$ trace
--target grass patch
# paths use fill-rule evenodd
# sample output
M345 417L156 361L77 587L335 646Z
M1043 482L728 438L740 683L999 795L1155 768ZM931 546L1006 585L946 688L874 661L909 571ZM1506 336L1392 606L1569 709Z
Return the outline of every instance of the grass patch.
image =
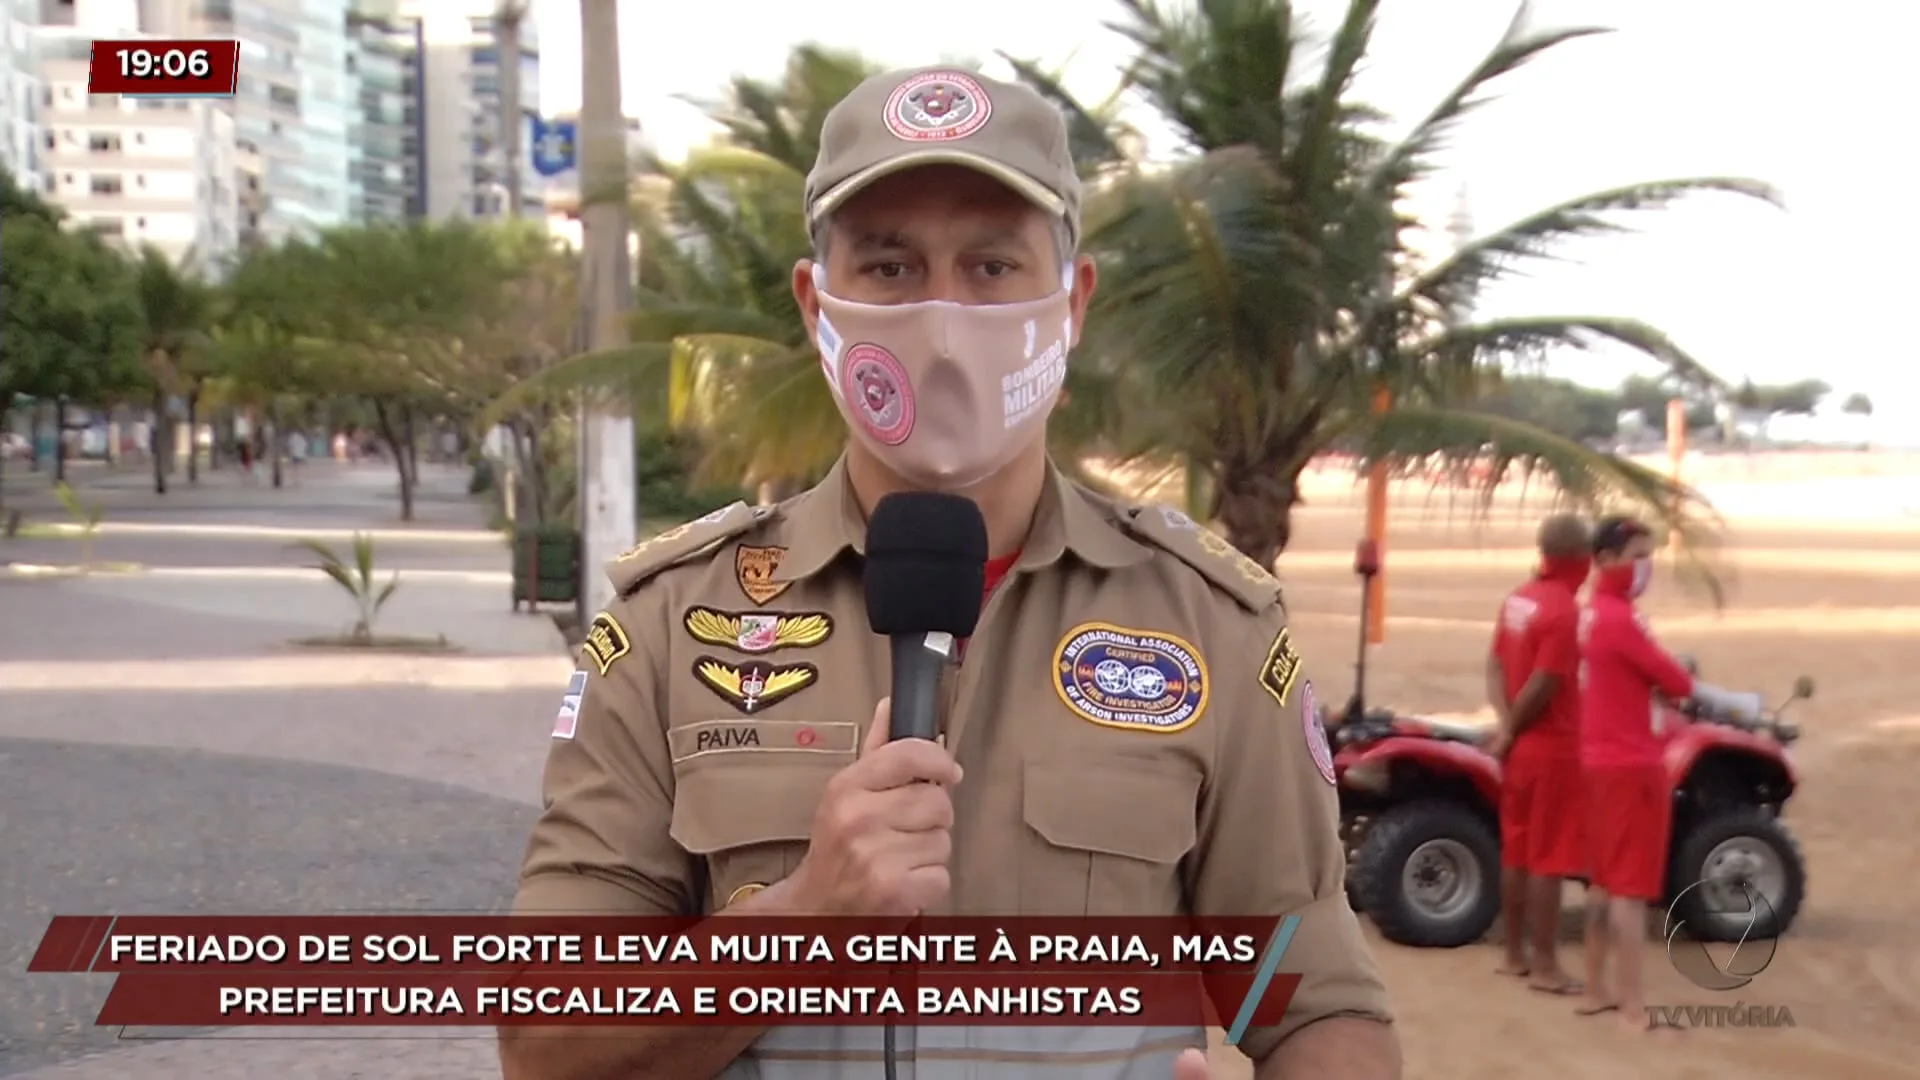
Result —
M359 635L349 633L306 637L293 639L292 644L305 648L346 651L415 654L443 654L463 651L460 647L450 642L445 635L423 636L393 635Z
M100 575L106 576L139 574L146 570L145 566L137 563L108 561L85 564L33 564L17 563L4 568L11 576L29 578L64 578Z
M63 523L23 522L9 538L31 540L47 540L52 539L65 540L82 538L83 532L79 526Z

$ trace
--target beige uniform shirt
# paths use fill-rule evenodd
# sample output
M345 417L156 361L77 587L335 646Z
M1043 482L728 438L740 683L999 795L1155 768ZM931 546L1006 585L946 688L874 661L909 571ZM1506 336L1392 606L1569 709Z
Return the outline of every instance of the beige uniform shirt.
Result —
M1297 1027L1337 1014L1390 1019L1385 991L1344 893L1337 797L1306 732L1307 684L1289 640L1276 580L1182 514L1159 506L1118 508L1054 472L1015 572L994 592L947 688L946 741L967 775L955 790L951 895L943 915L1299 915L1302 921L1280 968L1303 977L1284 1024L1247 1033L1241 1046L1259 1058ZM830 776L853 761L876 702L889 692L889 643L868 631L858 564L865 526L839 466L819 486L773 509L736 504L643 543L609 568L620 598L595 623L553 744L544 779L544 811L528 844L517 910L703 915L793 872L805 853L813 813ZM924 1080L981 1075L1165 1080L1180 1047L1204 1043L1198 1030L1100 1028L932 1028L898 1031L900 1075ZM809 1080L877 1070L880 1029L792 1027L771 1030L723 1076Z

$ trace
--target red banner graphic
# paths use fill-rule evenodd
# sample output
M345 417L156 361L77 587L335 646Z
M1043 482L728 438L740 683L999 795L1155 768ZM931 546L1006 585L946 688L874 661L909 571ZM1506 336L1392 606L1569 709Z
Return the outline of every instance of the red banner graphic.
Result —
M684 919L587 916L178 916L56 917L28 970L110 972L223 969L351 972L581 970L735 971L740 969L809 971L852 964L1003 972L1064 971L1077 972L1253 971L1277 924L1275 918L929 918L912 921L826 918L758 918Z
M233 96L236 92L240 48L238 40L185 40L137 39L93 41L88 76L88 94L126 94L148 96Z
M844 973L788 974L754 971L626 976L597 973L485 974L424 972L418 974L242 971L216 973L138 970L119 976L96 1021L102 1025L151 1026L613 1026L871 1025L1084 1026L1217 1025L1248 996L1253 975L1206 977L1191 973L979 974L874 971L866 978ZM1278 1023L1298 986L1299 975L1276 977L1254 1009L1254 1026Z

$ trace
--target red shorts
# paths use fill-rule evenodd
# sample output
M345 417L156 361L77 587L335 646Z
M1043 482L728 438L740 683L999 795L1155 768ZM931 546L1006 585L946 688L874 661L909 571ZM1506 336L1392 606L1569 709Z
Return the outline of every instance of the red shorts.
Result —
M1545 747L1536 752L1523 745L1509 755L1503 772L1500 813L1503 866L1543 877L1575 877L1586 871L1585 820L1582 811L1582 775L1578 758L1571 753L1559 753Z
M1663 767L1658 765L1589 767L1584 773L1588 812L1588 844L1592 885L1611 896L1655 902L1663 898L1671 828L1672 796Z

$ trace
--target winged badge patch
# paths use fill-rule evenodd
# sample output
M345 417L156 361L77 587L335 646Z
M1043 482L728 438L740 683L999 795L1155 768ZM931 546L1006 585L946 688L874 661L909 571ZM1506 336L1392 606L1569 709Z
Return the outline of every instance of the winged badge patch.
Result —
M685 614L683 623L690 636L704 644L734 649L749 653L764 653L789 648L801 648L819 645L832 634L831 618L823 613L730 612L693 606Z
M814 684L819 676L814 665L802 663L781 665L756 660L738 666L712 657L702 657L694 662L693 672L701 683L728 703L749 714L785 699Z

